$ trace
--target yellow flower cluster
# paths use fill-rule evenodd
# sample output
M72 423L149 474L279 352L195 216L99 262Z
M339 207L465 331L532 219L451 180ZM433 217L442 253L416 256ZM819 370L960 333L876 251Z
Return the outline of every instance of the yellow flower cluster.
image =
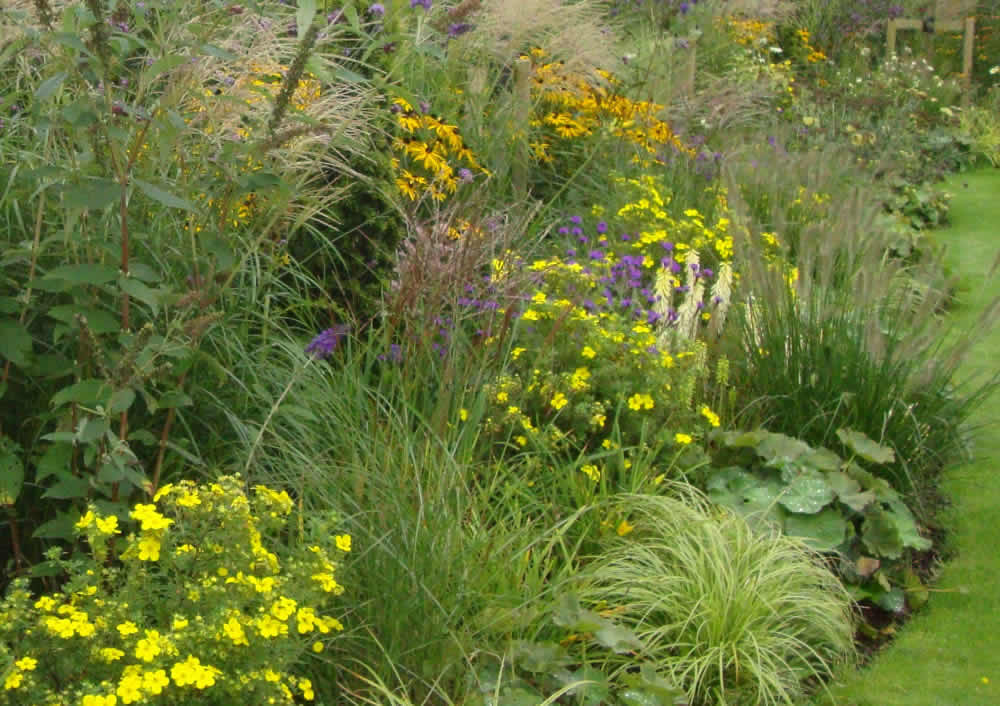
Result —
M446 123L431 113L418 113L404 98L395 98L393 108L396 112L396 124L404 134L393 141L394 156L391 163L395 175L395 183L400 192L410 200L415 201L428 194L434 201L443 201L451 194L456 193L465 170L467 179L474 176L473 170L481 174L490 174L479 163L473 153L465 144L456 125Z
M66 564L70 577L63 592L31 598L24 581L17 578L0 606L0 642L17 655L4 675L0 704L47 703L80 706L113 706L153 702L161 693L169 704L235 698L250 703L293 705L298 699L313 700L312 682L287 673L306 653L322 651L329 634L344 630L341 622L323 611L329 595L345 590L336 581L334 555L342 556L352 549L351 535L316 530L316 542L289 550L285 559L270 548L283 533L296 505L287 492L256 485L249 495L238 477L226 477L202 486L187 480L163 486L149 503L137 503L127 515L135 530L126 536L117 563L96 559L87 564ZM110 537L121 532L118 517L90 508L76 522L77 532L93 545L106 546ZM89 675L84 683L72 677L83 670ZM45 679L35 677L44 665Z
M554 161L551 152L553 139L568 140L592 135L602 129L649 155L660 156L666 148L673 148L686 155L694 156L694 151L680 140L667 123L658 117L664 110L664 106L650 101L635 101L617 92L618 82L609 72L603 72L591 77L566 70L562 62L544 60L548 57L544 51L536 49L520 58L532 60L533 97L538 108L529 125L541 131L542 136L530 142L531 154L537 161L546 163Z

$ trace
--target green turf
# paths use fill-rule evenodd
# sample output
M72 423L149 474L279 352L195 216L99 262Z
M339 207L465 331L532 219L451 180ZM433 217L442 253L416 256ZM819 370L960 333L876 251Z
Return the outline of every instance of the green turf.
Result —
M947 471L944 489L954 502L951 546L957 550L957 556L944 566L929 605L902 628L897 640L864 669L842 676L832 687L833 703L844 706L986 706L1000 704L1000 423L1000 394L992 396L975 414L972 423L984 425L976 435L974 462ZM987 279L1000 247L1000 168L953 176L946 187L953 193L950 228L938 232L939 240L948 247L948 260L963 282L954 316L956 324L973 326L978 314L1000 291L1000 276ZM1000 327L995 327L976 348L963 367L962 376L995 371L1000 365Z

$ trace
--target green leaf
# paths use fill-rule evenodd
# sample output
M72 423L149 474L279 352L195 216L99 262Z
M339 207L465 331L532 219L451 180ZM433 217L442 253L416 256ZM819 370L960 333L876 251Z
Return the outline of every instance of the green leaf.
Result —
M875 602L878 606L892 613L899 614L905 612L906 602L905 594L901 588L897 587L896 586L876 597Z
M42 496L43 498L64 499L86 498L90 490L90 485L88 479L75 476L71 474L66 474L51 487L46 490Z
M157 407L162 409L166 408L187 407L193 404L192 398L181 390L174 390L164 393L157 401Z
M563 627L573 632L594 632L611 623L596 613L582 609L576 596L569 592L560 596L553 610L553 622L558 626Z
M597 706L608 703L608 699L611 689L611 684L606 674L600 670L588 665L585 665L576 670L564 672L556 675L559 683L564 687L568 687L565 693L576 698L575 703L579 703L585 706Z
M549 673L572 663L571 659L564 648L560 644L552 642L541 643L528 641L519 641L514 644L512 652L517 667L526 671L537 674L542 673Z
M158 314L161 301L161 294L158 290L150 288L137 279L129 277L121 277L118 282L120 289L131 297L147 305L155 317Z
M73 449L72 445L65 443L54 443L49 445L45 452L36 464L35 473L35 482L40 483L46 478L50 476L60 477L69 474Z
M913 610L917 610L927 603L929 599L929 591L917 575L912 569L907 569L904 574L904 589L907 602Z
M75 441L81 444L88 444L101 438L109 431L110 427L109 420L102 417L94 417L86 416L79 424L75 433Z
M119 268L115 266L93 263L82 263L84 264L66 265L55 268L46 274L42 279L46 281L60 280L75 285L101 285L115 280L120 272Z
M755 451L764 461L766 465L781 468L789 464L797 462L803 456L813 453L813 449L803 441L778 433L767 433L766 437L756 446Z
M844 542L849 524L837 509L829 507L815 514L789 514L785 520L785 532L790 536L801 538L815 550L823 552L832 551Z
M196 205L187 200L179 197L157 186L141 180L137 178L133 178L132 183L136 185L145 195L154 200L169 208L177 208L193 212L197 211Z
M121 186L113 180L100 178L87 180L77 185L62 185L62 192L64 203L67 208L92 209L100 210L112 204L119 203L121 196Z
M779 503L791 512L812 514L817 513L834 500L834 494L823 477L815 474L802 474L794 479L779 499Z
M298 33L298 39L301 40L313 22L317 11L317 5L316 0L299 0L296 16L296 20Z
M59 32L52 35L54 40L59 44L71 48L75 49L89 56L92 56L86 45L84 43L76 34L65 32Z
M143 75L148 79L154 78L162 74L188 62L189 58L186 56L170 54L162 57L156 61L143 71Z
M863 512L864 508L876 500L875 494L868 491L863 491L858 481L842 472L832 472L825 475L826 481L836 495L839 501L856 512Z
M75 326L75 316L78 314L84 317L90 330L97 335L119 332L120 328L120 319L115 315L104 310L76 305L63 305L53 307L48 310L47 315L70 326Z
M838 471L843 463L843 461L840 456L826 448L821 448L813 450L802 459L805 464L817 470L826 471Z
M130 388L123 388L113 393L109 402L109 409L111 413L118 414L127 411L133 403L136 397L135 391Z
M21 450L19 446L5 438L0 440L0 505L13 505L18 497L24 481L24 469L20 454Z
M61 390L54 395L51 400L51 406L56 407L72 402L95 406L99 404L106 404L112 393L111 387L106 381L98 379L89 379L80 381Z
M15 365L22 367L29 364L32 351L32 339L26 328L21 323L14 319L0 319L0 357L9 361Z
M594 632L594 638L601 645L611 650L617 654L626 654L644 649L644 644L632 630L623 626L611 624L607 624Z
M63 71L56 74L50 77L41 83L36 90L35 95L35 99L39 101L45 101L52 97L68 76L68 72Z
M237 61L241 58L238 55L212 44L206 43L200 46L200 50L207 55L227 61Z
M920 534L916 521L910 510L903 501L897 499L887 500L890 511L889 515L897 530L903 546L919 550L926 550L931 548L932 542Z
M882 464L894 463L896 457L893 450L874 441L861 432L847 429L839 429L836 434L843 444L859 457L873 463Z
M32 534L33 539L60 539L68 541L72 541L75 537L75 524L79 518L79 514L74 511L58 511L56 517L38 527ZM77 496L65 496L68 497L82 497L86 494Z
M895 523L882 509L876 506L868 508L865 513L865 517L861 530L861 538L868 551L879 557L898 558L902 555L903 544Z

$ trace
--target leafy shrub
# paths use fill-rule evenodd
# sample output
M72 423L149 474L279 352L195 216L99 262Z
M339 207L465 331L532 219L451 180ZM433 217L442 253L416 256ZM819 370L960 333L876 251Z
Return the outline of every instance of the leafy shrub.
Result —
M716 467L703 472L709 498L756 522L763 522L804 541L814 549L835 554L840 575L856 600L871 599L884 609L899 614L907 607L919 606L918 596L926 597L919 580L911 573L907 549L928 550L932 543L920 534L915 519L903 500L886 481L873 475L861 465L880 465L894 461L893 451L856 432L838 429L837 438L852 454L846 461L826 448L817 449L785 435L760 430L751 432L730 431L712 435L719 446L714 455Z
M718 513L692 493L680 499L659 496L627 495L613 501L634 529L622 537L610 537L600 554L581 570L581 600L614 613L618 622L632 630L644 646L643 656L683 689L694 703L792 704L804 691L803 679L828 677L834 665L852 653L852 624L849 599L833 575L801 543L764 529L752 529L740 516Z
M296 675L296 666L310 651L321 652L333 633L344 629L339 620L327 614L333 597L344 592L336 577L337 560L351 549L350 535L334 535L335 518L318 514L299 519L299 528L288 526L295 506L288 494L257 485L248 497L241 477L226 476L201 486L188 481L162 487L150 504L136 504L127 515L139 526L121 538L120 516L92 507L75 522L76 531L87 540L88 550L65 560L60 549L50 550L49 558L67 574L62 591L33 598L25 579L14 579L0 608L0 658L5 664L4 688L0 693L0 704L79 702L88 706L121 703L178 703L229 704L244 698L253 703L289 704L315 698L311 680Z

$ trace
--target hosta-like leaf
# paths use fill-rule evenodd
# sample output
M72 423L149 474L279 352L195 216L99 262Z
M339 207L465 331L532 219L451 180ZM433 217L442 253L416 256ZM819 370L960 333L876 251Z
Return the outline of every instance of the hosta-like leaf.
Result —
M836 434L843 444L858 456L872 463L883 464L895 462L895 455L893 450L874 441L861 432L849 429L839 429Z
M920 534L915 519L907 506L900 500L894 499L887 502L891 511L890 516L897 529L900 538L904 546L919 550L926 550L932 547L932 542Z
M814 549L818 551L832 551L845 541L849 524L838 509L828 507L815 514L802 514L798 513L790 514L785 518L785 531L788 535L801 538Z
M780 503L791 512L813 514L819 512L834 500L834 494L824 478L817 474L802 474L793 480L779 499Z
M880 507L869 507L865 513L865 517L861 530L862 541L869 551L877 556L889 558L898 558L903 552L903 543L895 523Z

